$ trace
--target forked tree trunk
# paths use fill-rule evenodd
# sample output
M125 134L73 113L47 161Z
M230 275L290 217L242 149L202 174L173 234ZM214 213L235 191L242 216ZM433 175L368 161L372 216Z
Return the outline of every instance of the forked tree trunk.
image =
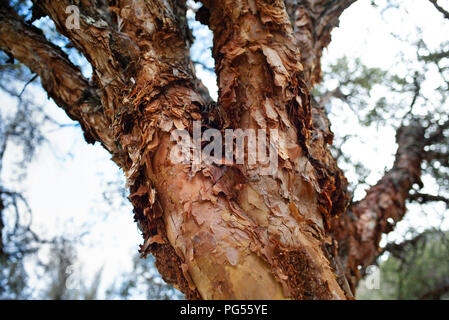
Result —
M324 110L312 104L309 90L320 78L319 62L322 49L330 42L330 32L342 11L354 1L302 1L300 6L293 1L284 1L252 0L204 1L197 18L209 25L214 34L214 53L219 91L218 103L214 104L195 74L189 55L190 38L185 16L185 6L182 1L128 0L108 1L109 8L100 1L77 1L80 12L80 28L68 28L66 9L73 1L35 1L35 13L48 15L92 65L94 72L92 81L88 82L60 49L48 42L38 30L26 24L3 3L0 14L0 47L39 75L47 92L70 117L80 122L88 142L99 141L112 155L113 159L125 172L136 219L145 237L142 254L153 253L157 260L156 265L165 280L176 285L189 298L216 299L343 299L353 297L346 278L350 264L341 264L337 245L330 231L337 216L343 215L348 204L345 179L328 150L332 135ZM192 136L194 120L219 129L277 129L279 133L279 167L274 175L262 175L262 167L248 164L202 165L196 169L190 164L173 164L169 156L176 143L170 139L173 130L186 129Z

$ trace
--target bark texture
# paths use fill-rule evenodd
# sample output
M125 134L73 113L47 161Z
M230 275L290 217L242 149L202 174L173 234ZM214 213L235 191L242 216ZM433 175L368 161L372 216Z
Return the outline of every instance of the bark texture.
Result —
M331 245L327 246L329 260L335 271L340 284L348 292L354 293L358 282L364 274L367 267L373 263L380 253L379 245L382 235L393 230L396 223L402 219L406 212L405 202L409 197L409 192L415 183L421 184L420 180L422 157L425 145L424 130L417 122L406 127L400 128L397 133L398 148L394 165L379 182L368 190L365 198L359 202L351 204L348 209L342 208L336 211L343 214L339 215L332 219L330 234L333 240ZM293 27L294 36L298 47L301 53L301 60L304 70L304 78L310 87L321 81L321 67L320 62L323 50L328 46L331 40L331 30L338 25L340 15L356 0L330 1L295 1L285 0L286 5ZM341 196L346 197L347 182L328 149L328 145L332 144L333 135L325 109L316 103L312 103L312 116L314 124L312 134L315 142L312 146L320 156L315 157L321 159L327 159L326 166L338 178L335 185L342 191Z
M344 294L335 277L323 250L328 222L342 198L340 189L336 189L334 180L321 162L313 158L310 148L312 127L312 117L308 90L304 81L298 52L293 39L291 26L282 2L248 1L232 1L216 2L204 2L209 11L209 26L214 33L214 45L213 54L216 60L219 91L218 104L224 128L279 129L280 166L274 177L262 176L260 166L244 165L226 169L225 178L226 187L223 192L233 205L233 211L246 222L241 231L250 234L251 242L240 249L239 256L243 257L255 254L263 260L278 282L282 284L284 296L294 298L345 298ZM250 274L253 266L248 264L244 272ZM258 282L255 293L266 286ZM238 180L238 192L233 191Z
M169 155L174 145L169 133L176 129L193 129L192 121L201 119L208 100L194 76L189 57L185 21L180 20L186 10L181 2L165 3L154 1L114 1L107 16L89 1L79 2L81 29L68 29L65 23L65 8L71 3L67 1L39 1L34 4L52 19L60 32L68 37L76 48L82 52L93 66L94 76L89 85L60 49L47 42L39 32L26 24L3 4L2 12L2 47L41 76L44 87L59 105L70 111L85 128L92 128L94 139L102 142L126 173L136 218L144 234L145 242L141 249L142 253L152 252L157 258L157 266L166 280L176 284L190 298L280 299L288 298L343 299L345 295L326 256L327 233L331 216L343 207L345 199L324 162L311 146L313 125L309 95L286 11L282 2L248 1L206 2L211 14L210 25L214 33L214 54L216 58L220 92L216 122L224 128L276 128L280 130L279 144L281 166L274 177L261 176L258 167L228 165L220 166L203 165L196 169L189 165L177 165L170 162ZM86 90L98 94L102 102L92 120L86 118L80 100ZM18 35L27 40L19 43L12 38Z

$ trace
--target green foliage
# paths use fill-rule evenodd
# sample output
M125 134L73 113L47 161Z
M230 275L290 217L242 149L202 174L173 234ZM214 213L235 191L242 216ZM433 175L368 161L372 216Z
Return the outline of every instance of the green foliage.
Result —
M437 292L439 288L449 285L449 232L442 232L438 230L427 230L419 239L416 243L408 243L401 249L385 253L383 262L381 262L379 267L380 273L380 289L369 290L361 284L357 297L360 299L420 299L424 298L431 299L449 299L449 287L441 292Z

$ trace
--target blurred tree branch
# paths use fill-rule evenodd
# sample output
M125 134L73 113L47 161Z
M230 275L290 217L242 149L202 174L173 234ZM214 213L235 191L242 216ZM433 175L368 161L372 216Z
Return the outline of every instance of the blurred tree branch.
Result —
M449 19L449 12L442 7L438 4L438 0L429 0L437 10L443 14L446 19Z

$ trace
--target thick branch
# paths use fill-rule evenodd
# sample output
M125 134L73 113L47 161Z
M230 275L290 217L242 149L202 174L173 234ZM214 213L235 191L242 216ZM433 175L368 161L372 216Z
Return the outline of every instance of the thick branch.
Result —
M56 1L46 0L33 0L34 5L51 18L54 22L59 32L68 37L75 47L79 49L89 61L94 69L94 73L99 79L101 86L118 85L128 84L130 77L135 66L134 63L138 58L140 53L137 44L127 34L117 31L104 13L104 9L98 7L96 1L79 1L76 7L79 12L79 17L76 12L67 12L67 8L73 4L73 1L67 0L60 0ZM73 22L77 20L79 24Z
M129 35L140 40L138 50L142 51L138 58L139 67L133 72L111 61L122 57L115 50L131 50L128 45L118 43L119 48L106 48L114 39L106 26L96 24L84 15L87 23L81 22L81 29L65 29L65 1L42 1L38 4L53 18L59 30L67 35L74 44L84 52L94 67L94 71L102 86L101 95L102 104L98 117L92 118L92 128L99 130L98 139L106 144L116 162L125 171L131 191L135 215L147 243L142 248L143 255L150 251L158 258L156 264L166 280L177 285L190 298L201 297L191 279L189 267L188 243L192 241L192 235L179 245L177 235L180 231L169 224L176 219L176 214L184 214L177 205L183 206L186 195L178 189L168 191L166 187L174 187L183 172L184 166L176 166L167 161L153 167L152 157L167 157L175 143L169 141L169 132L179 128L192 128L192 119L201 119L200 109L205 103L195 91L198 84L192 73L185 40L174 13L179 9L154 1L123 1L116 12L123 23L122 28L126 39ZM74 67L60 49L48 42L38 30L18 21L16 14L2 8L1 47L10 52L41 76L44 87L52 98L82 124L87 123L86 117L90 118L90 108L73 108L74 102L82 102L87 85L78 68ZM131 79L130 74L135 76L134 84L123 83L122 79ZM95 6L81 9L96 11ZM156 206L155 191L159 194ZM101 106L99 98L96 106ZM168 184L168 179L175 179ZM205 212L211 213L208 207Z
M175 13L177 9L168 4L157 1L123 1L117 11L124 25L122 31L139 39L138 43L142 52L136 77L136 83L125 98L126 107L117 118L115 125L116 136L128 156L128 165L125 170L131 190L130 198L134 205L135 216L145 236L145 243L141 249L142 253L152 252L157 258L156 265L166 280L175 283L190 298L221 299L270 298L284 298L281 286L272 276L270 270L261 258L249 251L250 245L257 238L264 237L230 196L228 182L233 188L236 181L229 181L222 176L227 168L202 164L200 168L193 168L191 164L177 164L172 162L171 153L177 144L169 138L176 129L186 129L191 133L194 120L200 120L202 111L206 106L197 90L188 57L188 49ZM156 20L153 26L149 22Z
M64 109L71 118L80 122L88 142L100 141L112 152L114 151L113 138L107 119L98 111L101 107L100 98L94 89L89 86L88 82L82 75L80 69L72 64L64 52L58 47L47 41L40 30L26 24L21 18L5 5L0 5L0 48L28 66L32 71L40 76L44 88L57 105Z
M378 183L367 191L366 197L362 200L353 204L345 215L333 221L332 231L333 235L339 242L339 253L346 269L346 275L351 284L353 291L361 275L359 270L363 270L375 260L379 252L379 243L383 234L392 231L395 224L402 219L406 212L405 203L414 184L420 185L421 166L425 142L424 135L424 130L417 122L399 129L396 136L398 148L394 165Z
M443 14L446 19L449 19L449 12L442 7L436 2L439 0L429 0L438 11Z

